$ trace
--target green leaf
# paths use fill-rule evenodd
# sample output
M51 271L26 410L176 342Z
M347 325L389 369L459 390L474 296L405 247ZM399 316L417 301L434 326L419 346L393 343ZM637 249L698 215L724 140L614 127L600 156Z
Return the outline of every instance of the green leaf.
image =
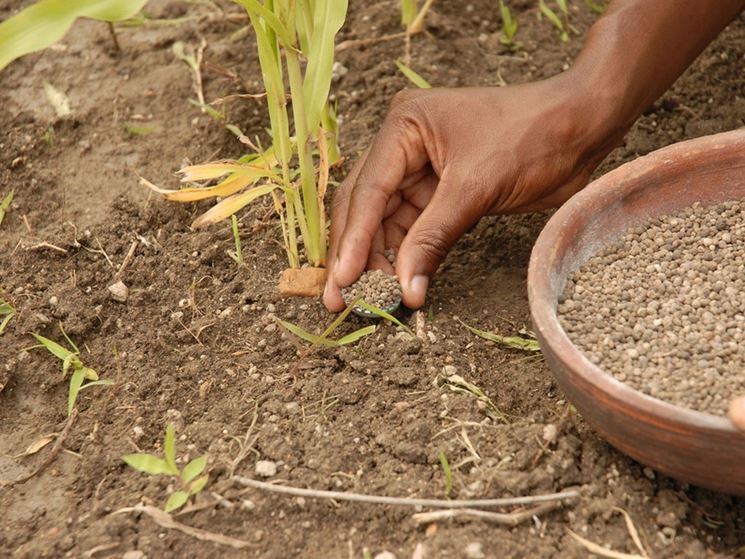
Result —
M83 368L79 368L74 370L70 380L68 395L68 416L71 415L76 403L77 397L83 382L85 379L85 373Z
M245 7L247 11L252 12L261 17L264 21L278 37L284 47L293 48L293 41L288 29L273 12L268 9L257 0L235 0Z
M326 347L338 347L339 343L335 340L331 340L309 333L300 327L286 321L279 319L277 319L282 326L294 335L315 345L322 345Z
M313 30L306 55L307 63L303 85L303 93L308 133L313 137L317 135L320 125L323 108L327 101L330 89L335 50L335 37L345 21L348 5L348 0L316 0L312 2L313 10Z
M369 304L361 300L353 304L367 310L380 317L400 327L409 333L409 334L414 335L414 332L407 326L402 323L395 317L379 308Z
M131 467L139 471L152 475L158 475L162 474L169 475L178 475L178 471L174 472L170 467L166 461L156 456L142 453L132 454L123 456L122 459Z
M207 464L207 456L206 455L194 459L186 465L181 473L181 479L187 484L203 472Z
M424 78L402 62L397 59L395 62L399 70L416 86L421 89L428 89L432 87Z
M11 189L9 193L5 196L0 204L0 225L1 225L13 199L15 190Z
M480 330L470 326L465 323L460 321L468 330L482 338L496 343L500 345L514 349L531 352L537 352L541 350L537 340L516 336L506 337L487 331Z
M209 479L209 475L205 475L193 481L190 485L190 493L193 495L198 493L203 490Z
M166 433L164 441L164 454L165 460L171 470L178 474L178 468L176 464L175 439L175 428L173 423L169 423L166 429Z
M63 323L61 322L60 321L59 326L60 331L65 339L73 350L73 351L76 355L80 355L80 350L78 348L66 333L63 327Z
M117 21L133 16L144 6L147 0L41 0L0 23L0 70L17 58L46 48L58 41L63 37L78 17L84 17L107 21Z
M182 507L187 501L189 497L189 494L183 491L176 491L171 494L166 503L164 509L167 514Z
M539 0L539 6L540 14L543 14L557 29L560 33L560 39L565 43L568 39L568 35L566 31L563 23L557 14L549 7L545 4L544 0Z
M102 379L100 380L92 381L82 385L80 389L81 391L91 387L100 386L110 386L114 384L114 381L106 379Z
M337 340L338 346L347 345L355 342L363 337L368 335L374 333L376 329L375 325L365 327L361 328L349 334L348 334Z
M0 316L5 316L0 323L0 334L2 334L10 320L12 319L15 313L15 308L9 303L0 299Z
M556 2L559 7L563 13L568 15L569 13L568 5L566 0L556 0Z
M42 344L42 346L59 359L63 361L71 356L76 355L62 346L51 340L35 333L30 333L34 338Z
M444 452L440 451L438 455L438 458L444 473L445 477L445 497L449 499L452 492L453 484L453 478L452 471L449 464L448 460Z
M417 15L418 11L416 0L400 0L401 24L407 28L413 22Z

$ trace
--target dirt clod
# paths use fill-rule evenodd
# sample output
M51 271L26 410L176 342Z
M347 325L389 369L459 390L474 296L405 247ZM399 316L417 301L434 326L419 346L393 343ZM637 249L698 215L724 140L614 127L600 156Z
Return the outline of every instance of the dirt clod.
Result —
M742 273L745 268L745 202L728 202L713 207L693 206L678 214L666 216L631 230L620 240L593 258L569 279L559 311L562 324L573 340L593 362L619 380L647 394L686 407L723 416L732 397L745 392L745 278Z

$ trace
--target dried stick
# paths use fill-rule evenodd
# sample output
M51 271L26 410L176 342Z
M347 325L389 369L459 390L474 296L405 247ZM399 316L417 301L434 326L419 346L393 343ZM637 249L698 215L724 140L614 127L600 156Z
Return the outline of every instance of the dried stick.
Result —
M449 509L464 509L476 507L499 507L530 504L552 501L560 501L579 497L579 490L569 490L558 493L510 498L463 500L430 499L416 498L401 498L386 496L370 495L348 492L305 489L264 482L240 476L235 476L231 478L242 485L273 492L312 498L322 498L345 501L404 506L415 506Z
M185 525L174 520L171 515L155 507L141 504L132 507L128 507L120 509L111 514L119 514L131 512L143 513L149 516L159 525L164 528L177 530L203 541L209 541L215 543L239 549L258 545L245 541Z
M134 240L131 244L129 249L127 253L115 275L115 277L121 277L124 271L130 263L133 258L138 244L138 240Z
M563 503L557 502L546 503L530 509L523 511L511 513L498 513L473 509L452 509L412 514L412 518L417 525L425 524L448 519L476 519L485 520L497 524L514 527L524 522L529 520L534 516L555 510L561 507Z
M56 457L62 449L62 446L66 439L78 415L76 407L68 418L62 431L59 435L49 454L39 466L32 472L26 476L22 476L14 480L6 481L0 480L0 487L11 487L15 485L24 483L42 472Z

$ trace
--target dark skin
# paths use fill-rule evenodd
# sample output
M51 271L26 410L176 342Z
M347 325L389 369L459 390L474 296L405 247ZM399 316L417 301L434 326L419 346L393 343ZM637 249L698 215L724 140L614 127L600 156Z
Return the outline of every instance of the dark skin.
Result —
M381 129L334 196L325 303L329 310L338 311L344 307L339 288L352 284L365 269L394 270L382 253L389 247L397 250L396 271L402 286L403 302L412 309L423 306L429 281L455 242L483 216L533 211L557 207L583 188L600 162L618 144L640 114L662 94L729 22L745 8L745 0L613 0L605 13L589 31L584 48L570 70L543 81L501 88L470 88L403 91L395 96ZM745 399L736 399L729 416L739 426L745 429Z

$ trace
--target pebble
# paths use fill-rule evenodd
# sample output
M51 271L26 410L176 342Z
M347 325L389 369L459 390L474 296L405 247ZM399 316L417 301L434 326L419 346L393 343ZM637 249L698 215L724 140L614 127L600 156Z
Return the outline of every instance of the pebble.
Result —
M374 556L374 559L397 559L395 555L392 553L388 551L382 551Z
M110 294L111 299L115 301L123 303L127 301L129 294L129 290L127 286L121 281L117 281L117 282L108 286L108 290Z
M559 318L567 334L591 361L620 381L646 394L679 406L724 416L732 396L745 394L745 228L745 202L735 201L708 207L696 204L677 214L660 217L626 232L624 236L592 258L568 279L558 307Z
M58 297L54 296L51 296L48 301L49 306L53 306L51 307L57 306L59 301Z
M277 466L276 462L264 460L261 460L256 463L255 467L255 471L256 475L266 478L272 477L277 474Z
M465 556L469 559L484 559L485 555L483 551L483 547L482 543L478 542L471 542L466 545L464 552L465 552Z

